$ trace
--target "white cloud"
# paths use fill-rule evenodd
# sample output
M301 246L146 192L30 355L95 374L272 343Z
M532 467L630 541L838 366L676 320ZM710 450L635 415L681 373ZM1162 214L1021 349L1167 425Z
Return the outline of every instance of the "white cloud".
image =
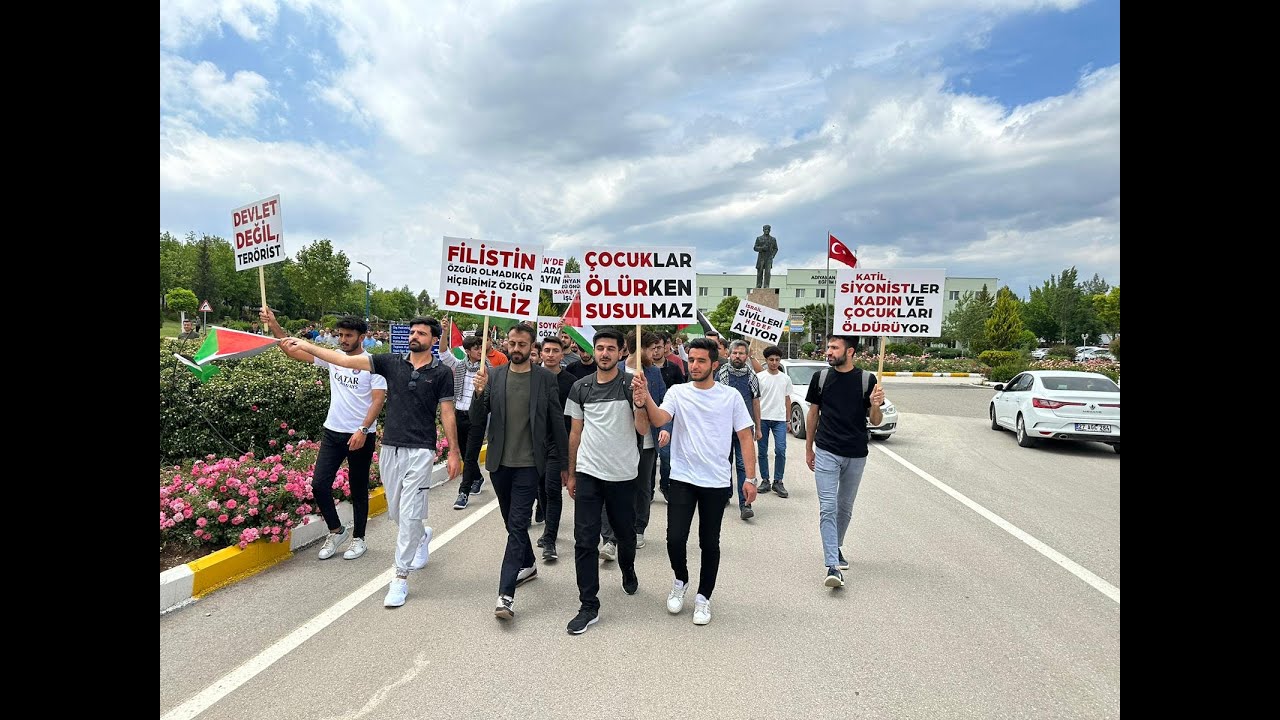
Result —
M262 106L273 99L269 81L260 74L250 71L237 71L230 78L211 61L193 63L175 55L162 52L160 59L160 110L194 119L199 109L224 121L246 125L254 125Z
M224 24L245 40L261 40L276 21L279 7L275 0L162 0L160 4L160 44L162 48L176 49L197 42L209 34L221 35Z

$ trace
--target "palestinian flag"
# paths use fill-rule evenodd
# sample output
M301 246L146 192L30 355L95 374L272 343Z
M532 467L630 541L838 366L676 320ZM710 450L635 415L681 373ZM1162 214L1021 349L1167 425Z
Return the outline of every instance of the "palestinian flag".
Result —
M203 343L190 361L174 353L190 369L200 378L201 382L205 382L218 371L215 366L204 367L215 360L236 359L247 358L265 351L276 345L278 341L274 338L215 326L211 326Z
M579 346L583 350L589 352L593 351L593 339L596 331L592 326L583 324L581 308L581 296L579 292L567 309L562 319L562 330L570 336Z
M463 348L464 339L456 324L450 321L450 351L454 358L460 361L464 360L465 356L465 352Z
M697 318L701 327L701 332L704 337L707 332L715 329L707 317L702 310L697 310ZM693 326L690 324L686 324L682 325L676 325L676 331L679 332L685 330L683 329Z

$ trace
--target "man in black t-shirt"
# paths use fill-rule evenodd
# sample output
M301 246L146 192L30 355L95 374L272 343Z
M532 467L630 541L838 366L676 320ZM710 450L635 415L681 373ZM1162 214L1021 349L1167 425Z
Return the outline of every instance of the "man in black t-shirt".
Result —
M830 336L826 349L826 358L831 368L813 374L806 398L809 408L807 420L806 463L814 473L820 508L820 528L827 574L823 585L836 589L844 585L842 570L849 569L841 548L851 518L853 506L868 456L868 414L873 425L882 422L883 388L879 386L874 375L853 366L853 357L858 350L852 336Z

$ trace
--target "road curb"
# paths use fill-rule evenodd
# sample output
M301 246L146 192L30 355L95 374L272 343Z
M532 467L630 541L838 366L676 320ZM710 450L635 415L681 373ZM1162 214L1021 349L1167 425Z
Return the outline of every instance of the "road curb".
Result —
M259 540L242 549L235 545L213 552L198 559L160 573L160 614L182 607L216 590L252 576L290 557L298 550L323 539L328 530L320 514L306 516L306 523L293 528L288 543L275 543ZM379 487L370 492L369 511L370 519L387 511L387 502L384 489ZM441 463L433 469L430 488L438 487L448 481L447 464ZM353 509L348 501L337 506L340 519L345 524L351 524ZM487 447L481 449L479 463L484 465Z
M908 372L887 371L880 374L886 377L936 377L969 378L979 378L984 376L979 373L963 373L959 372L953 373Z

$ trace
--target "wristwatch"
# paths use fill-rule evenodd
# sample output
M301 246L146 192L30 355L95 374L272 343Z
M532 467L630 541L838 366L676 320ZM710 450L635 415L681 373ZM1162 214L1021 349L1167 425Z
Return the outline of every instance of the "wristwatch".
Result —
M366 435L371 434L370 428L366 426L362 426L358 428L359 432Z

